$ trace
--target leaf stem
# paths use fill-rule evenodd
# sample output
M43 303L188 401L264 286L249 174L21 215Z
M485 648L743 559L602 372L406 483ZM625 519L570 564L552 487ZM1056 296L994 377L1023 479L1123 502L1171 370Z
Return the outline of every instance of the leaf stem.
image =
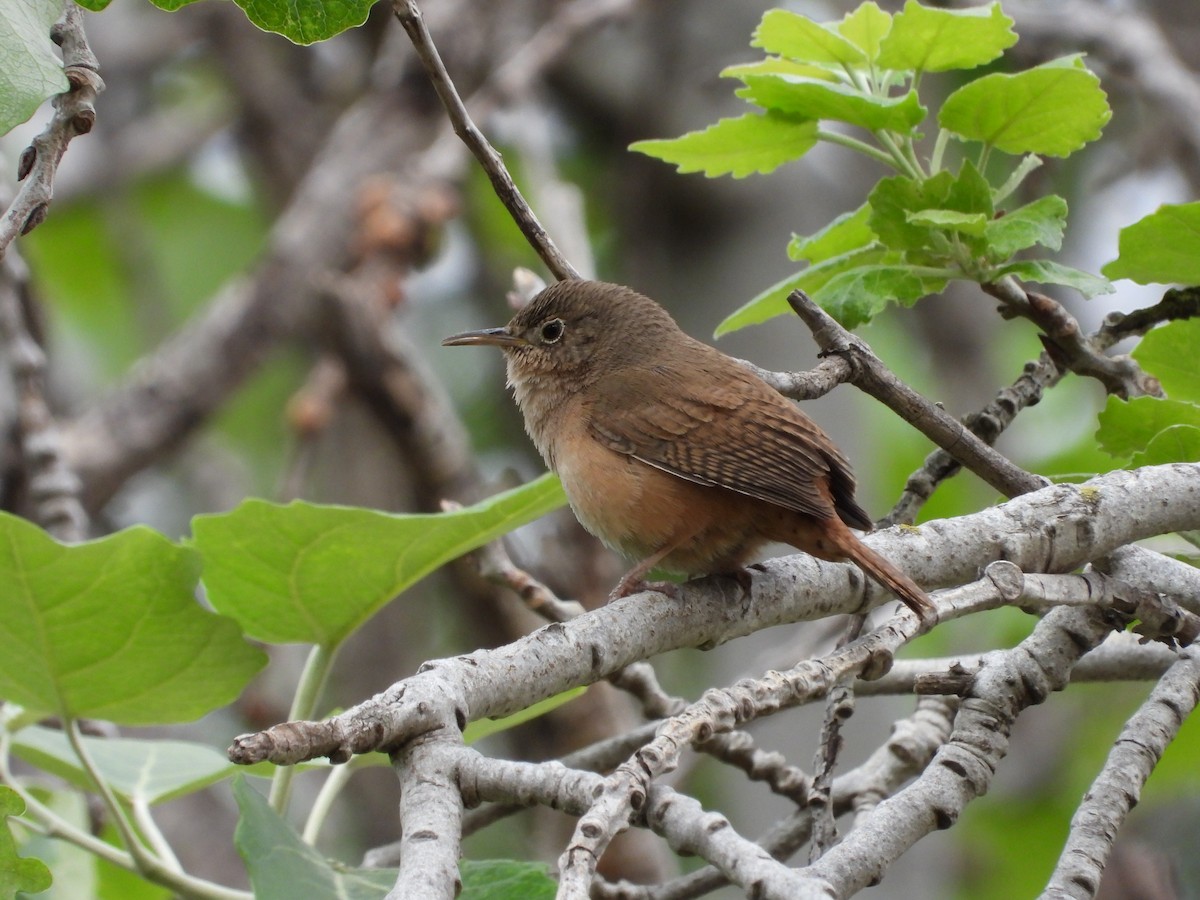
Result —
M884 151L852 136L830 131L818 129L817 134L817 139L845 147L860 153L890 168L903 172L906 171L898 163L896 158Z
M303 829L302 838L308 845L314 845L322 827L334 802L358 767L354 762L364 757L356 757L346 764L333 767L317 795Z
M87 750L75 718L64 719L64 733L83 768L93 782L95 787L138 870L145 872L158 867L167 868L145 845L128 818L125 810Z
M919 165L914 164L915 160L910 160L903 149L889 132L880 130L874 133L879 142L886 147L891 157L895 160L897 170L918 181L925 181Z
M993 198L994 204L999 204L1017 190L1027 176L1033 171L1042 165L1042 159L1034 154L1027 154L1006 181L996 191Z
M930 175L936 175L942 170L944 154L950 138L950 132L943 128L939 128L938 133L932 153L930 161Z

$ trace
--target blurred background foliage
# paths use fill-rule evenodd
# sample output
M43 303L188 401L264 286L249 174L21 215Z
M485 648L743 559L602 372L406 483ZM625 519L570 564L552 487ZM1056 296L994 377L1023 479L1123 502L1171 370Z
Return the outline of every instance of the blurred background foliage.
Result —
M95 134L70 145L50 218L20 244L45 312L55 400L65 412L83 411L171 333L210 304L226 282L248 275L270 240L272 224L337 114L381 79L395 78L411 52L382 7L361 28L307 49L256 31L224 4L200 3L169 15L144 4L119 3L85 21L107 85ZM598 277L630 284L664 303L690 333L706 339L730 311L795 268L783 252L792 233L809 234L861 201L882 170L826 144L771 176L709 181L626 151L632 140L679 135L741 108L717 74L723 66L756 58L748 37L768 3L633 2L627 17L582 36L530 93L484 124L537 206L546 184L564 185L579 203ZM298 433L287 407L319 356L318 348L294 345L275 354L186 449L130 481L103 512L110 527L144 521L177 538L195 513L229 508L245 495L284 499L292 491L312 500L412 509L418 490L361 403L350 398L316 438ZM1091 685L1021 718L1009 765L954 829L924 842L865 896L1005 898L1035 894L1051 871L1073 810L1124 721L1148 691L1143 685ZM452 394L487 476L499 485L541 470L504 390L500 356L463 358L437 346L441 335L506 321L505 293L514 265L541 268L479 171L470 166L460 184L463 216L449 223L424 268L401 286L389 327L403 335ZM1115 116L1101 141L1064 163L1051 160L1031 179L1067 197L1072 208L1062 262L1092 271L1116 256L1116 231L1159 205L1196 197L1196 147L1171 136L1170 111L1148 104L1135 81L1099 52L1088 59L1109 93ZM908 311L892 308L860 333L902 378L958 415L980 407L1041 351L1032 324L1001 321L988 297L957 287ZM494 619L467 614L446 580L429 579L345 654L327 701L346 705L411 672L420 661L506 640ZM808 408L852 458L866 508L881 516L931 448L924 438L873 400L844 386ZM1189 896L1200 896L1200 864L1192 846L1200 821L1200 728L1193 720L1170 748L1121 840L1173 859ZM1101 388L1069 376L1005 435L998 446L1021 466L1056 477L1073 477L1114 467L1094 442ZM687 696L817 645L811 627L780 629L706 653L680 652L661 662L667 688ZM587 543L565 516L517 536L524 560L565 594L598 601L619 567ZM510 42L553 14L558 3L504 0L485 14L453 0L425 3L436 39L459 27L448 60L474 79L472 48L495 28ZM815 363L814 347L800 322L778 319L724 338L719 348L770 369L803 369ZM1013 645L1029 632L1027 617L1006 611L940 627L907 650L912 655L944 655ZM342 852L386 839L393 816L395 782L385 770L363 772L362 803L341 829ZM699 796L752 835L786 805L710 781L716 767L699 764ZM1200 68L1200 25L1192 0L1116 4L1156 20L1185 64ZM544 723L490 738L529 752L556 753L586 740L587 728L567 707ZM820 709L757 724L758 739L805 764L814 750ZM562 821L486 831L466 844L469 856L523 856ZM848 734L848 766L912 701L863 699ZM942 485L921 519L964 515L999 499L968 474ZM1085 325L1095 327L1108 309L1129 310L1156 300L1155 292L1120 281L1117 294L1085 304L1067 291L1056 294ZM239 713L248 721L277 721L288 668L277 664ZM1077 49L1070 33L1023 35L1012 56L1026 66ZM575 584L547 541L589 546L591 576ZM794 1L788 7L819 19L837 19L851 3ZM32 124L0 143L9 173ZM197 838L195 869L221 865L221 853ZM243 727L222 720L216 743ZM1102 17L1111 3L1078 4ZM563 214L545 211L552 235ZM228 799L209 801L230 815Z

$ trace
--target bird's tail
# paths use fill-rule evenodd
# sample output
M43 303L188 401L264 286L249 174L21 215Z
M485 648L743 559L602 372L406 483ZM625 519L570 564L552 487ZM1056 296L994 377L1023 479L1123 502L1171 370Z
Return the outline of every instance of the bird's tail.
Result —
M931 625L937 622L936 608L925 592L910 578L892 563L852 535L842 548L847 558L854 562L874 580L893 593L926 625Z

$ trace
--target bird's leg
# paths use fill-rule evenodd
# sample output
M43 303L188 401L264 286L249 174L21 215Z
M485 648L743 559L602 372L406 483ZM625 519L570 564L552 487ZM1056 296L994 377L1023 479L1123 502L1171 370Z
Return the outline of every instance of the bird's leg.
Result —
M610 601L627 596L640 590L654 590L673 598L677 597L677 585L671 582L660 582L648 583L644 581L645 576L656 566L677 549L695 538L703 529L703 523L699 523L679 534L658 550L638 563L622 577L609 596Z
M657 564L679 545L671 544L641 561L627 572L620 580L609 595L609 601L628 596L641 590L654 590L675 598L678 585L671 582L645 582L645 577Z

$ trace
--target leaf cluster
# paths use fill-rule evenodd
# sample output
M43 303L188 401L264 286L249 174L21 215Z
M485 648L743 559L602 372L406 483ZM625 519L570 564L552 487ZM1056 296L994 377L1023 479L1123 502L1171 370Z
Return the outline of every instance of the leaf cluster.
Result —
M810 236L792 238L788 256L807 267L756 296L719 325L717 335L787 312L786 295L802 289L849 328L867 322L893 301L907 306L959 279L988 284L1008 276L1071 287L1088 296L1113 290L1107 280L1044 258L1014 259L1025 250L1060 248L1067 215L1067 201L1053 194L1019 205L1013 199L1025 178L1046 156L1065 157L1098 138L1111 113L1098 79L1075 54L1015 73L994 72L970 78L949 94L936 113L936 139L927 147L925 131L932 123L919 91L926 74L976 70L999 59L1018 39L998 3L964 10L933 9L911 0L894 16L868 1L836 23L824 24L783 9L765 13L752 42L769 54L763 60L729 67L722 74L743 83L735 93L758 109L675 139L638 141L631 148L674 164L680 171L739 177L769 172L804 155L822 140L863 154L895 172L877 183L863 205ZM948 163L950 142L959 147L957 167Z

